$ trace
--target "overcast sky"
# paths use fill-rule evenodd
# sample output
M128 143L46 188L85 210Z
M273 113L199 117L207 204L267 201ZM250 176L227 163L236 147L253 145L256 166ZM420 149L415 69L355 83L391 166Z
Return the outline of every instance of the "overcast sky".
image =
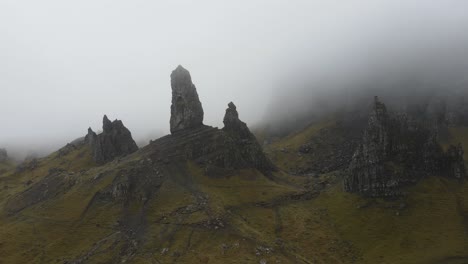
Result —
M203 1L82 0L78 1L48 0L0 0L0 145L11 149L15 146L33 150L41 148L53 149L85 134L90 125L95 131L100 129L103 115L123 120L137 141L168 133L171 96L170 73L179 63L190 71L205 111L205 124L222 127L222 120L227 103L234 100L242 119L251 125L261 120L273 102L283 111L292 111L293 105L282 105L277 96L296 94L295 98L303 97L295 88L302 78L307 79L314 73L342 80L367 73L372 69L402 68L408 58L425 66L432 61L419 60L429 54L438 54L437 61L444 57L449 65L458 55L467 53L468 15L468 2L463 0L431 1L402 0L296 1L287 0ZM311 91L320 90L320 83L307 83L307 89ZM459 64L467 61L455 59Z

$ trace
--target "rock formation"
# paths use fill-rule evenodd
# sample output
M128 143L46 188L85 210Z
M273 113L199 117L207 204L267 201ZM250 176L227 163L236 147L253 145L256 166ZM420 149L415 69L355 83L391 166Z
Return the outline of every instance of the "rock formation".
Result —
M180 65L171 73L172 102L171 109L170 128L171 134L184 129L193 128L203 125L203 120L204 114L201 102L200 102L195 85L193 83L189 72Z
M247 140L250 140L255 138L248 128L246 124L239 119L239 115L238 114L237 109L233 102L230 102L227 109L226 110L225 115L223 120L224 126L223 130L227 132L236 137Z
M173 95L171 113L171 134L150 143L157 150L154 159L162 159L165 164L181 162L185 164L187 160L194 161L205 169L206 175L220 177L230 174L233 170L255 168L267 176L276 169L265 155L260 145L245 123L240 120L236 107L231 101L228 106L224 119L224 128L220 129L207 126L202 124L203 116L203 111L194 86L191 81L189 72L180 66L171 74L171 80Z
M455 147L451 146L445 154L437 140L437 132L426 123L416 120L406 115L392 116L388 113L386 107L376 98L368 120L368 124L363 136L362 141L355 153L349 166L344 182L345 191L360 193L367 196L393 196L401 194L401 187L415 182L424 177L432 175L445 175L458 178L464 178L466 173L464 168L463 153L461 146Z
M138 150L138 147L133 139L130 131L123 125L122 121L118 120L111 122L105 114L103 121L103 132L98 135L90 128L88 129L88 133L85 140L92 148L94 161L99 164L103 164L110 161L119 156L125 156Z
M8 155L6 150L4 149L0 149L0 162L4 162L8 160Z
M232 159L233 162L243 161L247 165L258 169L263 172L270 171L274 169L273 165L263 152L262 148L255 137L251 132L245 123L240 120L235 104L230 102L226 111L225 116L223 121L224 125L223 131L227 133L229 137L233 140L236 147L240 149L241 159Z

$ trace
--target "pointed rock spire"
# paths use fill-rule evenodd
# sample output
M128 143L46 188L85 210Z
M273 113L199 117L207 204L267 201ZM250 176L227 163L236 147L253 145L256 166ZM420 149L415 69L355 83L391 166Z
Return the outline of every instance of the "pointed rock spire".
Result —
M196 88L192 81L189 71L179 65L171 74L172 102L171 108L170 129L171 133L174 133L180 130L197 127L203 125L203 120L204 114L202 106L198 96Z
M88 128L88 133L85 137L85 142L89 144L90 146L94 146L95 143L97 139L97 134L93 131L91 127Z
M245 139L255 139L255 138L245 123L240 120L238 115L237 108L233 102L230 102L227 109L226 110L225 116L223 120L224 125L224 129L223 130L233 133L239 137Z
M224 126L223 130L234 142L240 151L242 158L248 166L256 168L266 175L277 169L274 166L264 153L262 148L255 137L251 132L245 123L240 120L235 104L231 102L228 105L225 116L223 120ZM238 158L232 157L228 153L226 161L231 164L238 162Z
M85 139L86 141L91 147L93 151L93 158L96 163L103 164L110 161L119 156L125 156L138 150L138 147L133 139L130 131L123 125L122 121L118 120L110 121L106 115L103 116L103 132L98 135L90 128L88 130L88 134Z
M107 115L104 115L103 120L103 131L110 131L112 128L112 122L108 119Z

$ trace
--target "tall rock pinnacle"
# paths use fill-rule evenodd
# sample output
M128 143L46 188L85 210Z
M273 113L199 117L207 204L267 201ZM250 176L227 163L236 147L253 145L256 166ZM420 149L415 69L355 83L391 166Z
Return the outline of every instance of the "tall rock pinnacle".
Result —
M180 130L197 127L203 125L203 120L204 114L202 106L197 93L196 88L192 81L189 71L179 65L171 74L172 102L171 108L170 129L171 133L174 133Z

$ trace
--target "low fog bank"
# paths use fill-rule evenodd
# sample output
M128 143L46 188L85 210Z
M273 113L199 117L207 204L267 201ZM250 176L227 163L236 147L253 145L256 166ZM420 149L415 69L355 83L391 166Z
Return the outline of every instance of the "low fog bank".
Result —
M63 147L68 143L81 139L86 135L87 129L84 129L81 134L79 132L70 134L70 135L59 138L55 138L46 136L32 140L31 139L24 143L22 143L17 140L13 140L3 143L0 147L7 150L9 158L18 163L26 159L44 157L58 150ZM140 148L145 146L151 141L166 134L162 131L153 131L146 134L140 135L134 140ZM101 133L103 130L97 127L97 133Z
M288 73L274 86L272 100L268 107L262 124L279 133L293 129L297 129L331 114L339 113L366 111L373 100L373 96L379 96L393 111L404 111L409 105L424 104L442 100L448 104L468 102L468 17L459 8L463 6L468 7L460 2L449 2L453 5L423 4L415 9L405 9L406 4L399 9L388 9L385 15L378 13L363 18L362 24L350 24L348 34L337 36L334 43L324 49L314 49L318 43L310 43L311 49L304 54L303 61L288 69Z
M456 0L441 1L405 0L296 1L292 3L279 0L261 0L229 2L212 0L190 1L140 1L136 3L122 0L97 2L89 0L74 2L46 0L42 1L5 1L0 4L0 96L5 99L0 105L0 147L5 147L12 155L21 159L32 153L43 156L86 134L88 126L97 131L102 127L102 115L122 120L140 146L169 132L171 91L169 75L180 64L190 71L204 108L205 124L221 127L227 103L232 101L237 105L240 117L251 127L288 127L304 123L341 109L352 109L369 103L376 94L386 102L416 101L435 93L444 95L466 91L468 70L468 2Z

